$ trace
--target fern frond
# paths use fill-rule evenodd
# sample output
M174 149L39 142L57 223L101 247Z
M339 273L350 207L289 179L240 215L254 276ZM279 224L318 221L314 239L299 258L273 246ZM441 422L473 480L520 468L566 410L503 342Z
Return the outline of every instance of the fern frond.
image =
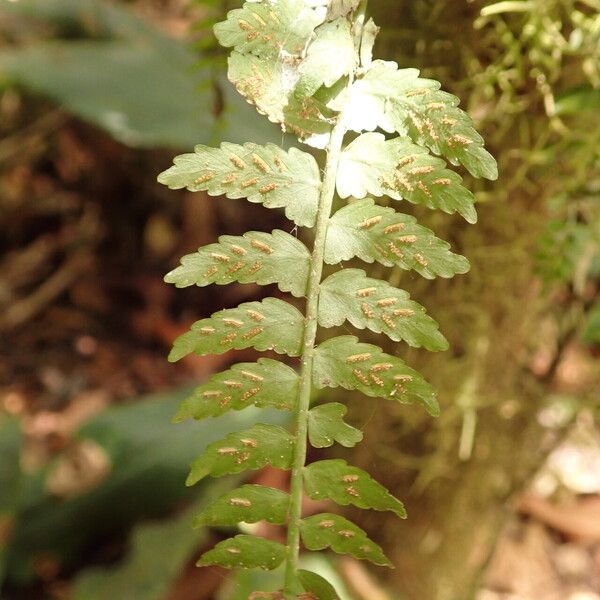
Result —
M217 565L227 568L243 568L248 569L257 568L265 570L274 570L285 560L286 550L285 546L277 542L249 535L238 535L233 538L227 539L219 543L211 550L202 555L196 565L201 566Z
M174 422L180 422L189 418L200 419L219 416L230 410L242 410L251 405L259 407L268 407L290 411L294 410L299 380L297 372L289 366L270 358L261 358L255 363L238 363L228 370L211 376L208 382L196 388L190 397L184 400L174 418Z
M338 18L333 21L324 23L315 31L315 38L308 47L306 54L298 69L300 79L295 90L296 96L307 97L311 96L322 86L330 87L340 79L353 71L357 64L357 59L354 47L354 41L349 21L344 18ZM336 55L336 61L331 61L332 55Z
M331 387L340 387L359 390L367 396L384 398L401 402L417 401L433 416L439 415L439 408L434 389L419 373L406 365L400 358L384 353L378 346L360 342L353 336L341 336L327 340L316 348L314 363L314 383L318 388Z
M376 60L371 65L365 76L355 82L350 91L346 114L348 128L358 132L374 130L378 127L387 132L410 136L415 143L430 148L432 152L446 157L454 165L463 164L472 175L489 179L497 179L498 174L495 160L484 147L483 138L477 133L469 116L458 107L459 101L455 96L441 90L438 81L420 78L417 69L399 69L395 62Z
M310 498L316 500L329 499L342 506L351 505L361 508L395 512L400 518L406 518L406 512L402 503L380 484L371 478L369 474L361 469L350 465L343 459L330 459L311 463L304 469L304 477L306 492Z
M469 262L412 217L376 203L370 196L386 197L462 215L470 224L476 222L475 197L439 155L454 165L463 164L472 175L496 179L496 165L457 99L413 69L399 69L396 63L372 59L372 52L378 27L365 16L366 0L248 0L214 28L221 45L231 48L227 74L239 92L263 114L304 143L327 150L322 175L314 156L293 148L288 152L274 145L222 143L219 149L197 146L194 153L179 156L158 180L174 189L184 188L284 209L286 216L300 226L315 227L311 250L289 233L250 231L241 236L226 236L184 258L165 279L179 287L240 283L273 284L306 302L302 312L282 299L270 298L222 310L198 322L176 340L169 360L178 360L191 352L202 355L251 348L299 357L298 370L270 358L235 365L203 383L183 402L174 420L213 417L251 405L295 412L294 434L281 427L259 424L214 443L193 463L188 482L271 466L291 470L290 493L255 485L244 485L214 501L196 519L196 525L232 526L240 522L288 523L287 545L243 534L224 541L203 555L198 565L272 569L286 562L283 591L261 594L266 598L340 600L334 588L319 575L297 568L301 537L307 550L330 550L391 567L381 548L345 517L328 513L302 518L302 496L407 516L403 504L364 471L337 458L306 464L308 442L317 449L338 444L350 448L362 440L361 431L345 422L346 406L336 402L310 407L314 389L338 387L389 400L422 405L432 416L440 413L432 385L398 357L348 334L317 343L318 329L350 324L434 352L449 347L436 322L407 293L356 268L335 270L323 280L323 264L335 265L354 258L415 271L426 278L449 277L469 271ZM336 189L340 199L353 198L332 215ZM345 137L350 130L359 134L346 144Z
M319 308L319 324L324 327L340 326L347 320L358 329L368 329L377 333L384 333L391 339L397 341L403 340L413 347L424 347L431 351L439 351L448 349L448 342L438 330L438 324L425 313L425 309L419 304L410 300L408 292L396 288L384 281L367 277L365 271L358 269L344 269L333 274L326 278L321 285Z
M449 214L459 212L470 224L477 221L473 194L461 185L462 179L458 174L445 168L445 161L430 155L426 149L399 137L388 140L380 133L365 133L357 138L346 147L342 154L337 177L337 189L341 198L352 196L356 198L363 198L369 194L376 196L386 195L397 200L404 199L414 204L420 204L432 209L440 209Z
M276 298L267 298L262 301L244 303L235 308L218 311L208 318L200 320L193 324L190 330L177 338L169 355L169 361L175 362L192 352L199 355L212 354L220 354L232 349L241 349L253 347L259 351L272 350L278 353L296 357L300 354L304 319L298 309L284 301Z
M380 547L369 539L366 532L342 516L330 513L322 513L303 519L300 526L302 541L309 550L318 551L330 548L336 553L350 555L358 559L367 560L377 565L391 567L393 566Z
M254 523L264 520L274 524L285 524L289 501L289 495L279 490L258 485L248 484L236 489L224 495L205 508L194 520L194 527L209 526L232 526L241 522Z
M175 158L173 166L159 175L158 181L172 189L186 188L191 191L207 191L209 195L224 195L230 199L247 198L250 202L263 204L266 208L284 208L287 217L300 226L313 226L317 209L320 183L319 169L315 159L309 154L292 147L288 152L273 144L262 146L251 143L241 145L224 142L218 149L200 145L196 146L194 153L181 155ZM303 202L297 201L300 196Z
M255 231L247 232L242 236L220 236L219 242L201 248L195 253L182 257L181 265L165 276L165 282L174 284L180 288L196 285L202 287L213 283L222 285L236 281L242 283L254 283L265 285L276 283L281 291L288 292L297 297L305 296L310 262L310 254L306 246L295 237L283 231L275 230L271 234Z
M290 469L293 449L293 438L288 431L279 426L262 424L257 424L252 427L243 431L230 434L220 441L214 442L207 447L203 455L192 464L190 473L187 480L187 485L193 485L207 476L219 477L224 475L239 473L246 470L254 470L269 465L284 469Z
M470 265L466 258L451 252L449 244L435 236L432 231L418 224L414 217L396 212L391 208L376 205L371 198L353 202L337 211L330 220L325 247L325 263L334 264L357 257L368 263L376 261L388 267L395 266L408 270L413 269L427 279L432 279L437 276L448 278L468 272Z
M343 418L347 411L346 407L339 403L328 403L313 408L309 411L308 418L308 435L311 445L316 448L323 448L332 446L334 442L346 447L353 447L363 439L363 435L361 431L351 426L344 422Z

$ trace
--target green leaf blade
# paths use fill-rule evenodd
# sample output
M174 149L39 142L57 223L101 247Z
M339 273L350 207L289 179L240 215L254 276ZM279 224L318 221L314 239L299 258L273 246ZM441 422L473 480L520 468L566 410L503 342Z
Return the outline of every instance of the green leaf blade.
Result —
M367 560L378 566L393 566L380 547L369 539L366 532L342 516L330 513L322 513L303 519L301 523L301 534L304 545L311 551L320 551L330 547L334 552L341 554L347 554L361 560Z
M265 570L272 570L278 567L285 559L286 551L285 546L277 542L249 535L237 535L218 544L203 555L197 563L197 566L207 566L216 565L227 568L239 568L248 569L257 568Z
M260 358L256 363L238 363L225 371L211 376L208 382L196 388L191 395L183 401L173 420L176 424L190 418L200 420L210 417L218 417L230 410L242 410L252 405L262 408L269 407L293 412L300 378L294 369L278 361L267 358Z
M340 600L339 596L332 585L325 579L321 576L313 572L301 569L299 569L297 573L298 579L304 590L320 600Z
M316 160L309 154L292 147L288 152L274 144L260 145L252 143L241 145L223 142L219 148L197 145L194 152L178 156L174 160L174 165L159 175L158 181L172 189L186 188L191 191L205 191L212 196L223 195L231 199L247 198L250 202L263 204L266 208L284 208L287 217L300 226L313 226L317 209L320 185L320 175Z
M414 217L396 212L391 208L379 206L370 198L353 202L338 210L330 220L325 249L325 263L334 264L357 257L368 263L376 261L386 266L397 266L404 269L413 269L429 280L437 276L448 278L468 272L470 266L467 259L450 251L450 245L434 235L432 231L418 224Z
M266 115L271 122L280 123L283 130L292 132L304 143L317 148L325 148L329 139L335 113L315 97L299 97L295 96L296 86L299 75L297 67L280 61L264 61L253 55L233 52L228 59L228 77L240 94L262 114Z
M325 23L315 30L316 37L309 45L304 59L299 67L300 80L295 93L304 96L311 96L323 85L330 87L340 79L350 73L356 67L356 54L349 21L343 17Z
M307 6L304 0L281 0L276 3L266 3L246 2L242 8L229 11L226 20L214 25L214 32L221 46L230 47L243 54L251 53L261 57L272 58L279 56L282 51L294 55L301 53L320 20L315 10Z
M428 154L427 150L400 137L387 140L382 133L365 133L354 140L343 151L337 176L337 189L342 199L351 196L362 198L369 194L380 196L386 195L397 200L406 200L414 204L420 204L432 209L440 209L449 214L457 212L470 223L475 223L477 219L474 203L474 196L469 190L461 185L462 178L452 171L446 169L444 161Z
M328 340L320 344L316 350L313 369L314 384L320 389L326 387L342 387L346 389L356 389L368 396L384 398L401 402L415 401L420 404L433 416L439 416L439 407L434 390L419 373L407 366L400 358L384 353L378 346L360 342L353 336L340 336Z
M196 285L200 287L215 283L221 285L237 281L241 283L254 283L265 285L276 283L281 291L290 292L298 298L305 295L310 259L310 253L303 243L293 236L280 230L274 230L271 234L256 231L248 232L241 236L220 236L219 242L202 247L195 253L184 256L181 260L181 265L166 275L165 282L174 284L180 288Z
M174 363L190 353L201 355L222 353L232 349L242 349L252 347L260 351L270 350L291 356L298 356L301 352L301 344L304 325L304 317L295 307L277 298L267 298L262 301L244 303L235 308L218 311L208 318L198 321L192 325L191 330L176 338L168 360Z
M256 523L260 521L265 521L275 524L285 524L289 501L289 495L282 491L258 485L248 484L227 493L205 508L194 520L194 527L209 526L232 526L242 522L249 523Z
M440 84L436 81L420 78L417 69L399 69L395 62L376 60L362 79L358 80L351 89L346 115L349 128L358 131L372 131L378 127L387 132L394 132L411 137L415 143L427 147L436 154L445 156L453 165L462 164L473 176L496 180L498 175L496 161L484 147L482 138L476 131L468 114L458 108L459 100L455 96L439 90Z
M274 425L257 424L248 429L228 435L224 439L209 445L202 456L193 463L186 485L191 486L207 476L220 477L224 475L239 473L246 470L255 470L268 465L284 469L289 469L291 464L294 439L285 429Z
M392 286L385 281L367 277L365 271L358 269L344 269L329 276L321 285L321 292L319 302L319 324L324 327L340 326L347 320L354 326L360 329L368 329L376 333L384 333L394 341L404 340L412 347L424 347L431 351L440 351L448 349L448 342L438 330L438 324L425 313L425 309L419 304L411 300L408 293Z
M308 430L309 440L312 446L316 448L323 448L332 446L334 441L347 448L353 447L363 439L363 435L361 431L351 426L344 422L343 418L347 411L346 407L339 403L328 403L313 408L309 411L308 420Z
M329 499L343 506L352 505L365 509L373 509L379 511L391 511L401 518L406 518L406 512L402 503L380 484L372 479L368 473L356 467L350 465L343 459L330 459L312 463L304 469L304 479L306 491L309 497L315 500Z

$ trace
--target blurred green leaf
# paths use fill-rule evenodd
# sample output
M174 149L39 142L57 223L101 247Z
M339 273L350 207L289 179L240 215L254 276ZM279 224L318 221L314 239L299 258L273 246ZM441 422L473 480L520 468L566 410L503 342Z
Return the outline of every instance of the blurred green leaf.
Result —
M13 581L22 582L34 579L32 564L39 555L50 556L66 568L71 568L102 540L123 536L139 518L162 516L178 503L193 500L205 487L187 488L183 485L191 463L211 442L260 420L267 423L286 423L286 413L251 408L199 423L191 421L174 426L169 421L181 400L188 395L189 389L174 392L155 395L127 405L109 408L82 427L78 434L78 438L93 440L106 452L112 465L111 474L99 485L90 491L68 499L52 497L46 489L49 469L24 477L18 514L18 525L7 550L7 575ZM14 470L14 462L7 467Z
M258 568L266 570L271 570L277 568L285 558L287 548L280 543L263 538L248 535L238 535L233 538L226 539L204 554L198 562L198 566L218 565L227 568Z
M5 1L0 8L0 17L21 17L20 28L47 23L56 39L41 40L31 45L0 51L0 77L10 84L17 85L50 98L78 116L104 129L120 142L133 147L168 146L182 148L213 141L219 136L227 133L226 139L238 140L237 129L251 130L255 141L272 141L282 137L275 127L264 124L247 105L238 101L217 114L217 98L220 93L228 103L233 95L231 84L219 83L220 90L214 90L210 66L198 68L198 56L179 41L170 38L126 9L98 0L21 0L15 3Z
M164 598L176 578L182 571L192 554L206 538L206 529L193 531L190 526L191 513L207 505L208 495L205 490L192 509L186 511L178 517L164 521L138 525L133 532L127 557L117 567L88 569L76 578L70 598L74 600L112 600L117 599L160 600ZM222 491L235 485L235 480L222 480L215 485ZM210 496L214 495L215 490L211 489Z
M18 501L19 486L21 475L18 467L20 458L21 434L18 422L14 419L0 415L0 587L4 576L5 558L7 543L10 543Z
M558 96L555 104L556 108L556 114L561 115L567 115L576 114L584 110L596 110L600 109L600 89L596 89L589 86L580 86L582 87L573 88L564 92Z
M586 325L582 337L585 342L591 344L600 344L600 306L596 306L590 313L588 316Z
M206 85L202 90L198 85L200 81L208 79L208 72L198 74L191 72L192 58L175 41L169 49L157 45L117 41L104 42L90 41L71 42L44 42L32 47L3 52L0 56L0 68L11 80L36 92L48 96L75 114L105 129L118 141L133 147L162 145L178 147L211 140L212 113L212 94Z

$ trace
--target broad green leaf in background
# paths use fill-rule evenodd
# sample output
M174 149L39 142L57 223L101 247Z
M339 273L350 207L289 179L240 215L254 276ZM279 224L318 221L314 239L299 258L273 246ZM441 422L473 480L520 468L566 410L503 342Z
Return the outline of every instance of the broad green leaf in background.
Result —
M298 309L284 301L276 298L267 298L262 301L244 303L235 308L218 311L208 318L198 321L192 325L191 330L178 337L169 356L169 360L174 362L193 352L199 355L223 353L231 349L242 349L252 347L260 351L273 350L278 353L296 356L300 355L304 318Z
M429 280L437 276L449 278L457 274L466 273L469 269L469 262L465 257L452 253L448 243L436 237L432 231L418 224L414 217L396 212L391 208L378 206L371 198L352 202L336 212L330 220L325 247L325 263L334 264L357 257L366 262L371 263L377 261L386 266L398 266L404 269L413 269Z
M378 346L360 342L353 336L339 336L326 341L317 346L314 362L314 383L319 388L340 386L346 389L358 389L367 396L380 397L401 402L417 401L433 416L439 415L439 408L434 390L418 372L408 367L400 358L384 353Z
M320 448L331 447L335 441L345 447L353 447L362 440L363 436L362 432L344 422L343 418L347 411L347 407L339 403L328 403L313 408L309 411L308 426L308 433L310 442L313 447Z
M15 419L3 416L0 412L0 588L4 577L6 549L11 539L19 501L19 489L21 481L21 474L19 468L20 454L22 438L19 422Z
M253 405L260 407L270 407L289 411L293 410L298 386L298 375L294 369L280 362L267 358L259 358L256 363L240 363L233 365L231 369L212 375L208 381L195 389L192 395L183 401L174 418L175 423L190 418L200 420L209 417L216 417L230 410L241 410Z
M321 85L331 86L342 77L348 75L356 65L356 59L353 38L348 20L344 18L322 24L316 31L316 37L309 46L305 58L299 67L300 79L295 93L303 96L312 96Z
M330 548L335 552L341 554L348 554L356 558L369 561L377 565L392 567L391 563L384 553L380 546L371 541L363 530L342 516L329 513L322 513L303 519L301 523L301 534L304 545L311 551L318 551Z
M288 494L279 490L258 485L248 484L229 492L205 508L194 520L194 526L236 525L241 522L254 523L263 520L276 524L285 524L289 501Z
M193 462L186 485L193 485L208 475L218 477L228 474L233 474L248 470L255 470L269 464L282 469L290 469L294 438L284 429L276 425L257 424L248 429L228 435L224 439L209 445L202 456Z
M337 174L337 190L342 199L351 196L362 198L369 194L380 196L386 195L397 200L404 199L415 204L420 204L433 209L440 209L450 214L458 211L470 224L477 221L473 194L466 188L461 185L462 179L458 174L445 168L445 162L441 159L431 156L427 150L400 137L387 140L382 133L365 133L357 138L346 147L342 153Z
M212 283L227 284L236 281L243 283L257 283L261 285L276 283L281 290L297 297L305 295L310 259L310 254L306 246L295 237L283 231L275 230L271 234L257 231L246 232L243 236L220 236L219 242L202 247L195 253L184 256L181 260L181 265L166 275L165 281L181 288L192 285L205 286ZM234 268L242 261L246 264L247 268ZM261 264L260 270L254 270L251 266Z
M12 585L23 586L35 581L37 560L50 555L62 569L72 570L91 547L99 547L109 539L122 539L138 519L164 516L175 508L204 495L205 485L187 488L183 485L191 462L209 444L232 432L249 426L259 418L264 423L285 424L289 418L286 413L250 408L242 412L232 412L219 418L201 423L184 423L174 428L168 421L189 389L138 398L130 403L109 407L75 432L76 440L91 441L105 453L112 466L108 475L93 488L67 498L53 496L48 489L49 468L25 474L14 468L19 462L5 450L3 456L11 460L9 473L23 479L15 510L17 525L6 549L6 578ZM136 596L115 594L101 600ZM113 574L107 572L106 589L111 590L109 582ZM123 582L119 566L114 576ZM11 438L3 431L0 440L7 441ZM9 487L1 486L0 496L9 491ZM122 565L124 572L129 570L128 561ZM191 516L185 515L190 530ZM215 487L220 481L209 484L212 491ZM131 560L136 566L140 563L132 556ZM131 567L145 581L143 574ZM198 532L190 535L197 540ZM163 543L162 552L167 551Z
M211 550L205 553L198 562L198 566L218 565L227 568L233 568L237 567L246 569L257 568L268 570L276 569L285 558L286 550L285 546L277 542L249 535L239 535L219 543Z
M190 71L193 56L175 41L170 49L127 41L72 41L68 42L42 42L29 48L3 51L0 55L0 74L36 93L46 95L77 115L105 129L117 140L127 145L136 147L165 145L178 147L195 143L208 138L215 118L206 107L212 104L212 93L208 87L198 85L203 81L208 83L209 73L196 70Z
M474 127L470 117L458 107L459 101L455 96L439 90L440 85L437 81L420 78L417 69L398 69L396 62L375 60L364 77L356 81L350 91L349 104L345 111L345 117L349 128L359 132L365 130L371 131L379 127L389 133L396 132L403 136L408 135L418 144L428 147L436 154L445 156L453 165L463 164L473 176L496 180L498 175L496 162L483 146L483 140Z
M309 154L292 147L288 152L273 144L262 146L252 143L241 145L224 142L218 149L200 145L195 147L195 152L175 157L173 166L159 175L158 181L172 189L186 188L192 191L206 190L210 195L225 195L229 198L245 198L254 203L260 203L269 208L285 208L287 217L303 226L313 226L316 213L320 183L319 169L315 159Z
M190 558L206 539L206 530L194 531L190 528L190 513L194 509L189 509L179 516L161 521L138 525L133 532L128 554L118 566L88 568L76 577L69 597L73 600L114 600L118 599L161 600L167 596L177 577L181 575ZM208 493L204 492L194 507L198 509L207 504ZM218 484L220 488L231 487L232 483L223 481Z
M214 112L216 93L209 68L196 67L198 57L185 42L169 38L152 25L134 15L129 9L101 0L20 0L0 3L0 30L22 32L30 28L35 31L35 24L50 24L54 39L40 38L36 43L4 49L0 54L0 80L9 85L15 84L35 93L47 96L76 115L104 129L121 143L136 147L170 146L179 148L223 138L235 141L248 138L243 131L250 131L254 141L275 141L281 137L276 128L264 122L245 103L232 100L231 83L219 82L218 87L226 102L222 114Z
M583 341L589 344L600 344L600 305L592 308L587 317L587 321L582 336Z
M425 308L410 299L409 294L405 291L394 287L385 281L368 277L362 269L344 269L334 273L323 281L319 300L318 317L320 325L324 327L340 326L347 320L354 326L360 329L366 328L377 333L384 333L393 340L398 341L403 340L413 347L424 347L431 351L447 350L448 342L438 330L438 324L425 313Z
M314 500L329 499L343 506L352 505L365 509L372 509L380 511L392 511L401 518L405 518L406 514L403 504L393 496L380 484L372 479L369 474L359 468L348 465L346 461L339 459L330 459L312 463L304 468L304 477L306 493Z
M582 111L598 111L600 108L600 90L589 86L581 86L566 90L557 96L555 105L556 115L571 115L580 113Z

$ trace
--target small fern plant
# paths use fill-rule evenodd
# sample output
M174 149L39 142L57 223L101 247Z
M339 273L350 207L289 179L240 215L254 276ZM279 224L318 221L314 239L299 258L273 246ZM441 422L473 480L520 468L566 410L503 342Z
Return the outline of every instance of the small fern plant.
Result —
M497 178L496 164L455 97L440 90L438 82L421 78L416 69L399 69L397 64L371 58L378 27L365 17L366 0L253 0L232 11L214 29L221 45L232 49L228 62L228 77L249 104L305 144L325 151L322 172L312 154L292 147L287 151L275 145L221 143L219 149L198 145L193 153L176 157L173 166L159 176L159 181L173 189L184 188L233 199L245 197L268 208L281 208L296 226L313 229L311 250L291 233L251 231L239 237L227 235L181 260L181 265L166 276L166 281L180 287L231 283L275 284L303 302L302 309L274 296L222 310L199 321L175 341L169 360L176 361L192 352L201 355L251 348L299 358L299 370L271 358L236 364L199 387L183 404L175 420L211 418L252 405L293 412L296 421L293 431L269 424L257 424L213 444L193 463L188 482L270 466L291 471L290 493L257 485L245 485L213 502L195 519L198 525L233 526L241 522L287 524L287 545L251 535L238 535L220 543L203 555L198 564L228 567L274 569L285 563L282 592L256 593L253 597L326 600L338 597L332 586L318 575L298 568L300 542L310 551L328 549L391 567L381 548L347 518L330 513L301 517L302 496L406 516L403 504L365 472L338 459L306 463L307 445L322 449L336 442L350 448L362 439L362 432L344 422L345 406L332 402L310 407L314 390L337 386L398 402L417 402L434 416L439 410L432 386L399 358L351 335L316 340L320 329L339 326L345 323L437 352L448 346L435 321L404 292L355 268L338 269L323 277L324 267L352 259L413 270L427 278L448 277L468 271L468 261L410 216L376 203L372 197L386 197L462 215L470 224L476 221L473 195L439 155L465 167L474 177Z

